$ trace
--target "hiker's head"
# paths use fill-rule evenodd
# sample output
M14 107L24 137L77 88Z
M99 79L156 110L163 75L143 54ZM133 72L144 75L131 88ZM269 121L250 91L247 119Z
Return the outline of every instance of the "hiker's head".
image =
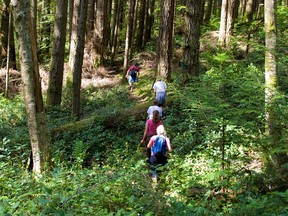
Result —
M157 131L157 135L166 135L166 133L165 129L163 125L159 125L156 130Z
M153 105L158 105L158 101L159 100L155 99L151 102L153 102Z
M152 118L153 122L158 122L160 118L159 117L159 111L158 110L154 110L153 113L153 117Z

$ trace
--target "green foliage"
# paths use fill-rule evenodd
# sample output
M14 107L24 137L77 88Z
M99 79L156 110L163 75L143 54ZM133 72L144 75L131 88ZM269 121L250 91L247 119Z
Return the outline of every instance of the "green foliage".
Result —
M208 43L201 54L202 72L198 80L188 80L183 87L182 74L172 73L174 83L168 83L168 93L169 105L164 110L164 122L168 135L171 139L173 151L169 155L169 162L160 172L157 185L151 181L149 167L146 162L145 147L140 142L145 125L145 118L129 116L124 112L133 108L138 101L127 90L127 84L99 89L91 86L81 92L82 112L83 119L93 117L93 121L84 129L63 131L53 135L50 145L55 166L54 170L36 178L24 168L30 152L28 132L23 100L20 96L10 100L0 96L0 170L0 215L160 215L288 215L288 199L287 184L274 186L275 178L283 177L283 173L270 174L264 168L265 156L263 152L270 155L286 153L288 136L286 124L288 115L286 78L287 60L286 50L287 26L287 6L278 9L279 35L284 40L279 40L277 56L279 72L279 89L274 106L281 130L281 140L276 148L265 135L264 66L264 35L263 30L256 21L249 26L238 24L235 33L239 37L232 39L232 45L229 50L218 46L212 36L202 37L202 43ZM72 97L64 94L62 108L48 108L47 113L49 130L71 123L70 109ZM147 71L145 76L141 76L134 93L142 100L149 101L153 98L152 85L156 71ZM176 44L182 45L181 34L182 20L176 19ZM239 44L249 42L251 52L244 54ZM209 26L204 32L211 28L218 29L218 19L211 19ZM158 23L159 5L156 1L155 20ZM245 39L247 31L259 28L251 34L250 40ZM154 50L156 41L149 43L147 50ZM281 168L286 169L288 163L284 162ZM183 8L178 7L176 13L180 13Z

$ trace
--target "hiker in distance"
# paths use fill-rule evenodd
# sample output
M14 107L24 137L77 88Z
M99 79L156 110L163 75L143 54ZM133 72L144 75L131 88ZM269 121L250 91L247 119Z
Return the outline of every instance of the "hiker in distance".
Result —
M154 83L153 87L154 91L154 95L157 100L158 100L158 106L161 106L159 107L165 106L166 100L166 91L167 87L165 82L160 78L159 77L155 83Z
M152 101L153 105L149 106L148 111L147 109L148 119L152 119L153 117L153 112L154 110L158 110L160 119L162 119L162 108L158 106L158 101L159 100L155 99Z
M163 125L159 125L156 130L157 131L157 135L152 136L147 146L148 149L152 149L151 151L150 162L152 169L156 169L154 168L158 165L164 166L167 162L167 160L168 154L167 156L167 151L172 151L171 145L170 143L170 139L166 137L166 133L165 129Z
M138 80L140 68L138 64L139 63L132 63L134 64L130 66L126 73L126 77L128 81L129 85L129 90L132 92L135 86L134 85L135 82L138 82Z
M163 123L159 116L159 111L154 109L152 119L148 119L146 122L144 133L142 138L141 143L145 144L146 147L150 140L150 139L152 136L157 134L157 132L156 130L159 125L163 125ZM147 152L148 162L150 162L151 151L152 150L147 148Z

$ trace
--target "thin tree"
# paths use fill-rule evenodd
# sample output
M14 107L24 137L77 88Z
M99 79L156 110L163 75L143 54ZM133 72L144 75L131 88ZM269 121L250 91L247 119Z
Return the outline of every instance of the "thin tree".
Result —
M86 40L89 41L92 39L94 30L95 20L95 10L96 0L88 0L87 18L86 29Z
M228 2L228 0L222 0L221 13L220 22L219 39L219 44L221 45L225 45L226 43L226 35L227 19Z
M146 8L146 0L140 0L140 5L139 14L138 19L139 17L138 24L137 38L136 43L136 48L138 51L142 49L143 47L144 30L145 22L145 18L146 12L145 14Z
M152 29L154 22L154 14L155 4L155 0L148 0L149 4L147 7L147 11L145 27L144 43L144 47L145 46L147 42L151 40Z
M49 135L46 123L46 117L44 111L43 101L42 96L38 62L36 52L36 40L32 24L30 6L30 0L13 0L11 3L13 10L16 34L18 39L21 73L23 84L24 97L26 108L31 145L32 149L33 167L34 173L38 174L50 167L51 163L51 157L49 149L50 136Z
M53 38L52 56L52 60L50 66L49 81L47 95L47 104L53 106L62 104L61 103L62 94L63 78L64 62L65 52L66 30L67 18L68 0L56 0L55 20Z
M1 16L0 33L0 67L4 67L7 63L7 59L9 59L9 67L15 69L16 69L16 56L13 33L14 31L13 23L9 21L14 19L13 18L12 13L10 13L9 4L10 4L10 0L4 0L2 3L2 7L1 12L2 12ZM12 36L10 37L10 39L8 35ZM9 57L8 55L9 52Z
M135 0L129 0L128 2L128 6L127 23L126 33L125 46L124 60L123 69L124 67L123 77L124 77L128 68L129 54L130 54L131 44L133 28L133 13L135 2Z
M99 56L99 63L100 65L104 65L104 59L106 39L105 36L107 25L106 27L107 14L107 10L108 2L106 1L100 0L96 0L96 19L95 23L94 36L93 40L94 44L93 44L95 51Z
M87 6L88 0L74 0L74 4L73 8L74 8L73 14L72 31L70 44L69 63L70 72L73 76L72 87L73 87L72 94L73 92L72 112L72 116L78 119L80 118L81 110L81 102L80 98L81 80L82 70L84 50L85 34L86 21L87 13Z
M267 133L272 136L275 132L274 127L275 129L274 113L273 115L272 109L275 98L276 89L277 85L276 60L275 54L276 48L276 27L275 0L265 0L265 20L264 18L265 26L265 44L266 48L265 55L265 85L266 83L265 94L266 113Z
M208 0L206 11L204 21L205 23L209 23L211 17L213 2L213 0Z
M159 35L157 51L157 56L158 60L157 71L158 75L164 79L171 81L171 62L173 47L173 37L172 39L173 31L174 7L175 1L173 0L161 0L160 3L160 12L161 16L160 21Z

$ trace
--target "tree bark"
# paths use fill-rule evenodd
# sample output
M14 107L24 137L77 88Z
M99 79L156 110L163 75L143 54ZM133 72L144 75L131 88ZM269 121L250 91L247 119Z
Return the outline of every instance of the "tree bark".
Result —
M275 51L276 49L276 29L275 0L265 0L265 20L264 18L265 26L265 42L266 46L265 57L265 82L266 86L265 91L266 116L267 129L267 133L271 135L271 133L273 134L274 123L273 114L270 109L274 102L277 84L276 63Z
M230 45L230 41L231 37L233 34L234 25L235 21L235 16L236 16L235 12L238 11L238 7L236 10L236 8L238 5L238 0L230 0L228 4L227 13L226 30L226 36L225 41L228 46Z
M57 105L61 105L62 92L63 80L64 60L65 54L66 30L67 18L68 0L56 0L55 21L53 38L52 59L50 66L49 81L47 95L47 104L53 106Z
M205 15L204 21L205 23L209 23L211 17L213 2L213 0L208 0L208 2Z
M81 109L80 91L81 87L81 79L83 60L84 51L85 33L86 22L87 10L87 6L88 0L74 0L73 13L72 31L70 44L69 65L70 71L73 76L73 80L72 84L73 90L72 114L76 119L80 119Z
M148 8L148 11L146 21L145 32L144 41L144 45L151 40L152 29L154 22L154 12L155 4L155 0L148 0L149 4L147 8Z
M100 0L96 0L96 17L94 33L94 37L93 41L94 43L93 45L96 53L99 54L99 63L100 65L104 65L104 59L105 47L106 41L105 43L106 38L105 37L106 29L106 25L107 5L107 1Z
M146 0L140 0L140 7L139 14L138 18L139 18L137 35L136 46L136 50L140 51L141 49L142 51L143 46L144 30L145 18L146 4Z
M125 77L127 69L128 69L129 56L130 54L131 44L133 28L133 13L135 4L135 0L129 0L128 2L128 6L127 23L126 33L125 48L124 60L123 69L123 78Z
M50 142L44 110L41 88L41 81L39 73L39 69L36 52L36 40L32 23L30 11L30 0L13 0L11 4L13 8L13 12L15 24L15 28L18 39L21 70L21 75L23 83L24 98L26 106L26 110L31 144L32 149L33 167L34 173L39 174L51 166L51 157L49 149L49 142Z
M200 29L203 16L202 11L202 6L203 2L195 0L188 0L187 3L186 13L185 18L184 43L183 56L183 61L186 66L187 70L186 72L187 72L197 77L199 76L199 54L200 48Z
M96 16L95 14L95 10L96 0L88 0L87 18L86 35L87 35L86 38L87 41L90 41L93 37L94 28Z
M220 27L219 34L219 44L223 46L227 45L226 44L226 35L227 19L228 2L228 0L222 0L221 13Z
M120 6L121 0L115 0L113 10L112 28L111 31L111 64L113 64L117 46L118 35L120 27Z
M9 22L10 17L12 21L13 19L12 13L9 13L9 10L10 0L5 0L2 2L2 6L1 13L2 11L1 21L0 38L1 36L0 42L1 40L0 46L0 50L1 54L0 59L0 68L6 66L7 59L9 58L9 67L10 68L16 69L16 55L14 43L14 39L13 35L14 31L13 24L9 27L10 23ZM8 58L7 54L10 53ZM10 37L7 36L10 34ZM8 51L8 46L9 48L9 52Z
M173 37L172 39L173 31L174 7L175 1L173 0L161 0L160 3L160 15L161 13L160 24L159 32L158 51L157 57L158 59L158 63L157 67L158 75L164 79L171 81L171 62L173 47Z

